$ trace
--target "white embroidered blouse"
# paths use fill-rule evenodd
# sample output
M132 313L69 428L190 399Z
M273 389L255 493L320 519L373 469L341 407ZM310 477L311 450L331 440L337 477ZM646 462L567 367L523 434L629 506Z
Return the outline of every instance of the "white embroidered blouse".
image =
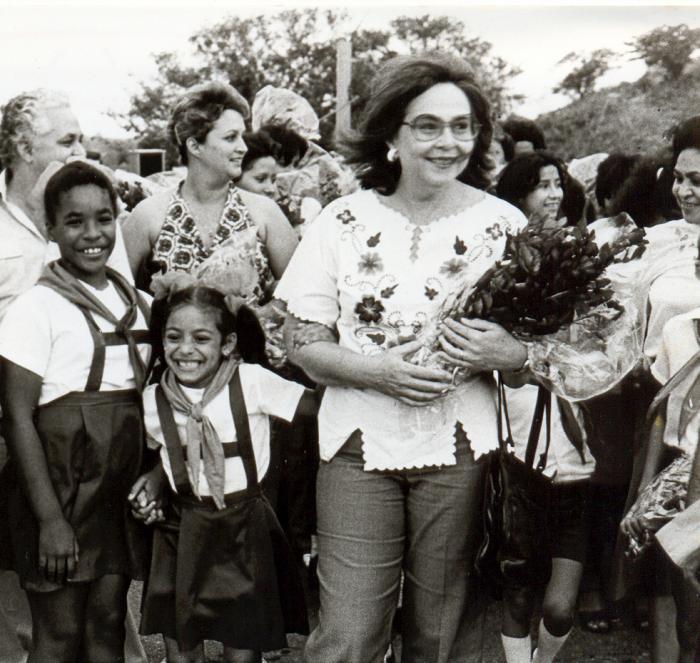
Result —
M424 225L413 224L402 214L385 205L376 192L364 190L338 199L324 209L303 239L276 290L276 296L287 302L289 313L302 320L320 323L338 331L339 345L366 356L381 353L408 337L420 338L440 314L444 301L471 285L502 255L506 231L514 232L528 223L520 210L488 194L467 209ZM320 456L329 461L357 428L362 432L365 469L397 469L455 464L455 426L461 422L476 458L497 446L496 415L492 375L479 373L428 407L412 407L375 390L328 386L319 413Z

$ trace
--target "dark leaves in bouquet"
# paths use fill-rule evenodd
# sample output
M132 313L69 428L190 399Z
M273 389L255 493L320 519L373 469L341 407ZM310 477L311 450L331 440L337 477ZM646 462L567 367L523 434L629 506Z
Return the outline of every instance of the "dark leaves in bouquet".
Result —
M507 234L503 257L479 279L467 300L464 311L468 317L478 317L496 322L517 336L524 338L554 333L577 319L593 314L598 307L606 307L620 315L624 309L613 297L610 281L603 275L606 268L615 262L627 262L643 255L646 241L643 229L635 229L600 247L595 242L594 233L581 226L549 229L537 224L531 224L514 235ZM615 225L622 226L624 218L614 220Z

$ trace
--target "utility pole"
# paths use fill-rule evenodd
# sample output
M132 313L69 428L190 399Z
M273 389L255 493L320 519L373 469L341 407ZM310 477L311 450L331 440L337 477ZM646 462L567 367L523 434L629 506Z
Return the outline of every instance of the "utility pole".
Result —
M351 127L351 115L350 94L351 72L352 48L350 40L346 37L342 37L337 40L336 47L336 113L335 134L336 138L343 132L348 131Z

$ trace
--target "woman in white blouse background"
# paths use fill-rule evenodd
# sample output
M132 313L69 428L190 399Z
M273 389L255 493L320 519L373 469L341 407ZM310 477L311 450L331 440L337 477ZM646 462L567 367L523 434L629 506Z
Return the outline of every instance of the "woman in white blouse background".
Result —
M483 192L488 165L485 157L492 131L487 102L462 62L436 53L394 58L377 73L359 131L345 142L346 159L357 167L363 189L330 203L305 235L275 293L288 303L287 341L290 358L319 383L327 386L319 417L320 466L317 491L321 614L304 652L307 663L373 663L381 661L388 645L399 593L401 570L405 573L402 615L402 661L411 663L481 661L481 612L473 581L473 559L479 543L480 513L486 453L498 445L492 370L518 370L526 363L527 349L496 324L478 320L444 323L440 339L443 351L469 370L470 378L454 387L450 371L414 365L409 360L448 299L473 282L501 256L506 234L526 225L525 217L512 206Z

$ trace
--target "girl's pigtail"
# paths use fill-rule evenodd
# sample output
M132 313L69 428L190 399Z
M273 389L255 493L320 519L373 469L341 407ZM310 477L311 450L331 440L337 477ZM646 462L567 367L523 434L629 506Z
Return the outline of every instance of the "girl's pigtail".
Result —
M165 368L164 350L163 343L163 330L167 321L168 309L168 296L153 299L151 310L151 314L149 326L149 338L152 350L147 372L147 383L152 384L159 381Z
M269 367L268 361L265 350L265 335L261 325L256 315L251 308L245 305L241 305L236 312L236 324L237 344L238 350L244 362L249 363L255 363L267 368Z

